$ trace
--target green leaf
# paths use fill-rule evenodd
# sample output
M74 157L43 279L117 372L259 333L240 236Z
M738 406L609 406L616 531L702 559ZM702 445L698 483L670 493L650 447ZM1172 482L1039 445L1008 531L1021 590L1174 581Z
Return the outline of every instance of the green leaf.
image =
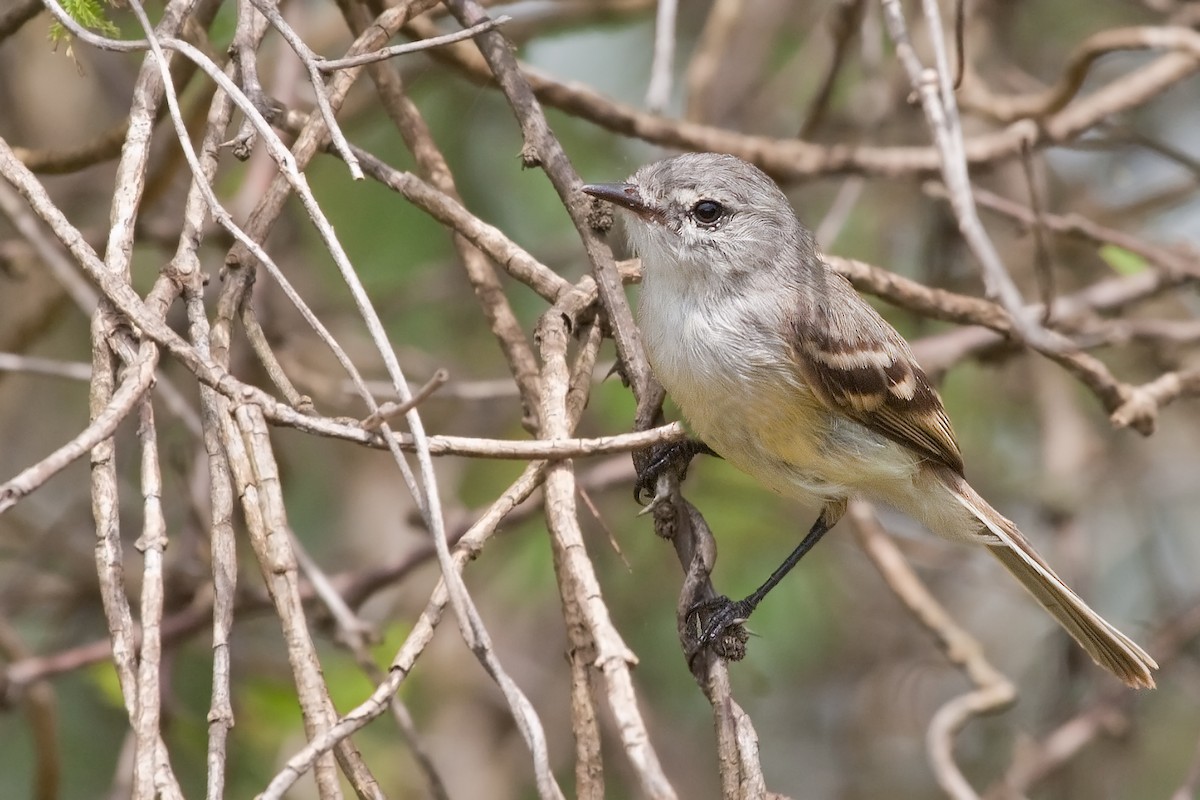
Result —
M1148 267L1145 258L1128 250L1112 244L1106 244L1099 249L1099 255L1113 270L1122 275L1132 275L1143 271Z
M99 0L63 0L62 7L77 22L84 27L113 38L118 36L119 30L115 24L106 16L106 5ZM49 32L49 38L55 46L64 41L68 42L67 55L71 55L69 43L70 39L70 32L60 23L56 22L51 25Z

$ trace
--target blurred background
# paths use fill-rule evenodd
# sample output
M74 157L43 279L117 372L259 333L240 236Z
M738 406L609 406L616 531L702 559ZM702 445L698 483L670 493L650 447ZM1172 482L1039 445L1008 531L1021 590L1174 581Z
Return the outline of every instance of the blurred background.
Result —
M974 486L1027 533L1045 556L1096 609L1161 658L1158 691L1129 693L1095 667L987 555L936 540L906 518L880 511L919 575L1020 691L1014 708L970 723L957 739L957 756L972 784L995 798L1190 798L1200 736L1199 586L1200 430L1194 401L1163 408L1153 437L1113 428L1101 403L1056 364L1003 345L934 365ZM732 667L735 695L757 726L768 787L792 797L851 800L939 796L924 748L931 715L970 684L894 597L848 531L836 529L756 612L748 658ZM28 797L50 741L62 799L123 796L130 730L111 664L94 653L108 636L97 587L87 463L80 461L0 517L0 659L7 667L0 737L0 796ZM873 2L681 1L666 117L763 136L828 145L928 146L931 136ZM418 386L444 367L451 379L421 410L430 433L526 439L517 392L445 229L398 195L322 155L306 174L383 318L407 376ZM1188 75L1166 92L1105 117L1072 141L974 170L977 186L1029 208L1031 190L1045 212L1076 216L1185 255L1195 269L1200 233L1200 82ZM689 674L674 630L681 568L632 500L632 465L625 455L575 463L595 509L581 518L614 622L639 659L634 678L654 743L681 798L719 797L711 710ZM97 143L126 117L141 56L49 41L50 16L9 0L0 23L0 134L32 166L69 219L102 249L120 145L82 165L56 169L54 155ZM521 168L521 132L504 98L442 58L418 53L392 62L450 164L465 206L573 282L590 269L567 215L541 170ZM278 428L273 434L292 527L321 568L350 586L377 567L408 564L427 538L386 454ZM981 296L980 271L926 173L825 172L784 187L828 252L865 261L933 286ZM536 509L504 528L465 574L501 658L544 719L558 777L570 794L573 772L565 635L544 520ZM212 658L208 619L187 616L209 582L203 451L178 417L159 406L169 543L167 617L182 626L165 653L164 733L188 797L202 795ZM451 624L444 624L400 692L451 796L503 800L536 797L527 751L500 696ZM970 77L1000 94L1028 93L1057 82L1073 50L1093 34L1134 25L1195 29L1197 4L1162 0L981 0L967 4L965 40ZM522 61L561 82L579 82L617 102L644 110L654 48L655 3L636 0L496 3ZM281 637L247 547L233 644L234 712L227 797L253 797L305 740ZM808 529L817 509L777 498L719 460L697 459L684 486L720 542L716 587L737 597L757 586ZM8 221L0 217L0 353L88 364L88 317ZM1135 385L1198 363L1194 280L1108 313L1084 316L1071 330L1122 380ZM0 481L42 458L87 424L87 380L33 372L28 363L0 372ZM369 377L384 376L342 283L298 203L277 224L266 247ZM324 415L365 415L329 354L265 274L254 288L254 304L284 368ZM145 292L174 251L189 174L167 123L159 126L135 252L134 286ZM670 151L547 105L549 123L584 180L616 181ZM363 617L379 630L378 662L384 669L433 590L437 565L424 559L355 597ZM1057 295L1158 268L1125 249L1050 234L1044 251ZM437 464L450 527L468 522L520 473L522 463L446 457ZM416 167L364 77L339 115L349 139L401 170ZM355 737L389 797L431 796L408 751L385 716ZM1027 298L1039 298L1038 245L1028 226L983 210L987 230ZM604 379L615 357L606 343L580 436L629 431L635 403L617 378ZM310 111L314 96L297 59L273 32L258 53L265 90L286 107ZM336 58L353 41L337 3L291 0L282 12L315 51ZM326 681L341 712L361 702L373 686L314 610ZM118 431L129 593L136 599L142 559L133 545L141 516L133 422ZM226 157L215 186L238 220L257 202L274 168L261 146L246 163ZM881 302L875 304L926 355L959 330ZM1148 50L1106 55L1088 71L1083 96L1162 57ZM609 797L638 797L610 723L605 731ZM236 6L211 5L210 50L223 55L234 32ZM504 290L528 332L546 303L507 277ZM180 87L185 112L202 124L212 86L202 75ZM200 250L215 298L228 242L214 234ZM268 385L244 341L235 342L233 372L251 383ZM1003 127L964 102L968 138ZM195 407L195 381L167 359L161 368ZM104 10L126 38L141 35L127 10ZM928 33L912 3L906 9L921 53ZM12 685L15 669L51 677ZM290 796L316 796L305 781Z

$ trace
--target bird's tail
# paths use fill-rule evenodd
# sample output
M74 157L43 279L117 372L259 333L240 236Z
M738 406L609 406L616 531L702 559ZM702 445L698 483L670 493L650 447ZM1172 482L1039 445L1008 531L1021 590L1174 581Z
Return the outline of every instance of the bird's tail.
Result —
M1001 563L1067 631L1086 650L1093 660L1133 688L1154 688L1155 682L1151 671L1158 668L1156 662L1138 645L1095 612L1062 580L1040 556L1012 522L997 512L960 477L951 488L957 498L984 526L998 540L989 545L989 550Z

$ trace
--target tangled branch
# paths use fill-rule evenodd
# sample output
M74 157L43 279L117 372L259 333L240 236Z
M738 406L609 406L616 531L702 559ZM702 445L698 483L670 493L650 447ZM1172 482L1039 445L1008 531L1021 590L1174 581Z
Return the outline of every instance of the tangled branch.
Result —
M389 714L428 796L457 796L433 713L469 704L475 737L510 728L524 746L508 782L560 799L571 759L577 796L689 797L712 783L728 798L767 798L779 726L714 653L681 660L711 706L715 742L673 733L648 670L635 671L648 645L591 535L590 509L624 561L607 519L633 517L626 494L642 450L687 437L681 423L668 423L626 294L639 265L613 256L609 220L580 191L580 169L625 168L646 153L595 156L619 136L657 147L733 152L787 184L846 175L818 232L835 270L925 332L914 345L929 374L941 377L964 363L1010 359L1033 375L1041 428L1072 431L1072 469L1055 468L1063 453L1043 452L1049 482L1029 504L1059 532L1086 514L1087 407L1099 406L1114 429L1174 430L1200 388L1193 292L1200 270L1197 248L1156 238L1162 208L1193 198L1199 173L1192 158L1140 131L1132 140L1187 173L1187 181L1120 205L1090 195L1087 182L1055 169L1057 150L1088 143L1165 95L1195 90L1200 38L1185 3L1145 2L1142 24L1107 27L1072 43L1037 82L984 8L959 8L961 81L936 1L907 16L901 3L840 0L822 12L718 0L697 37L672 0L658 2L643 111L592 85L556 77L533 46L518 58L517 43L611 19L649 21L643 0L567 3L494 17L476 0L339 0L320 10L345 22L335 36L316 9L249 0L222 16L216 0L168 0L157 19L129 0L129 40L84 29L57 0L43 7L74 36L82 71L132 69L118 113L103 126L81 114L69 146L0 120L0 282L18 287L0 295L0 421L39 431L0 459L0 535L26 527L49 548L84 457L95 542L80 588L105 621L90 637L63 629L31 641L40 602L68 594L35 548L5 557L18 588L0 591L0 690L26 709L38 745L37 796L52 797L71 754L61 753L52 679L101 662L113 665L129 726L112 789L139 798L191 796L189 751L164 734L174 712L172 676L189 643L211 637L204 794L214 800L234 792L245 662L236 639L254 617L276 624L304 744L281 734L260 797L280 798L308 779L321 799L402 795L368 724ZM1028 696L1085 699L1041 720L1039 754L1016 756L992 794L1027 791L1085 753L1088 742L1123 735L1144 713L1116 695L1076 692L1064 676L1031 677L969 624L916 563L953 557L905 552L864 504L851 504L849 518L864 551L911 619L933 634L966 693L939 683L937 703L918 701L932 781L951 798L978 798L955 744L971 721ZM683 569L675 627L683 640L690 605L712 595L718 526L765 526L743 494L727 509L664 475L649 514ZM546 538L535 539L559 602L516 613L500 604L497 534L540 517ZM385 259L341 205L374 222L378 204L390 220L414 212L446 231L452 267L426 269L421 236L389 240ZM1167 617L1159 661L1184 660L1197 630L1195 593L1165 592L1149 618ZM12 401L23 385L87 386L87 422ZM318 524L352 542L373 525L366 557L334 575L304 529ZM884 248L843 241L898 195L926 211L871 224L895 232ZM842 641L827 656L839 666L813 680L851 696L871 677ZM342 709L327 642L343 646L371 687ZM15 48L44 5L22 0L0 14L0 43ZM791 26L804 34L781 65L746 47ZM404 628L385 656L373 650L392 588ZM471 324L498 349L487 381L458 380L479 367ZM505 171L490 138L519 136L522 177ZM313 485L343 493L345 508L307 510ZM611 340L624 389L602 382L598 363ZM389 510L373 516L357 493L379 482ZM816 614L852 628L830 589ZM85 213L73 195L110 202L105 224ZM0 69L7 99L34 69ZM1082 388L1086 404L1044 389L1051 379ZM918 239L943 262L911 269ZM1179 765L1180 797L1198 782L1192 762ZM450 640L473 660L466 670L439 650ZM599 64L618 73L617 45L605 43ZM1135 458L1168 457L1160 436ZM1118 434L1108 461L1134 459ZM538 628L529 648L516 645L522 624ZM1136 546L1168 552L1155 533ZM815 88L797 79L820 63ZM407 531L415 543L385 558ZM31 302L43 280L46 306ZM1187 473L1163 460L1161 474Z

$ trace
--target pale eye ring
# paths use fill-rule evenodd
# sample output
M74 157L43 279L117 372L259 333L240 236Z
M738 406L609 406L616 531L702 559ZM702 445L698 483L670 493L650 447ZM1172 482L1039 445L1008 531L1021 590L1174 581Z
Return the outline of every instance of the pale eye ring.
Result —
M711 226L717 223L723 215L725 211L724 207L717 201L706 199L702 199L695 204L691 210L691 216L700 224L706 226Z

